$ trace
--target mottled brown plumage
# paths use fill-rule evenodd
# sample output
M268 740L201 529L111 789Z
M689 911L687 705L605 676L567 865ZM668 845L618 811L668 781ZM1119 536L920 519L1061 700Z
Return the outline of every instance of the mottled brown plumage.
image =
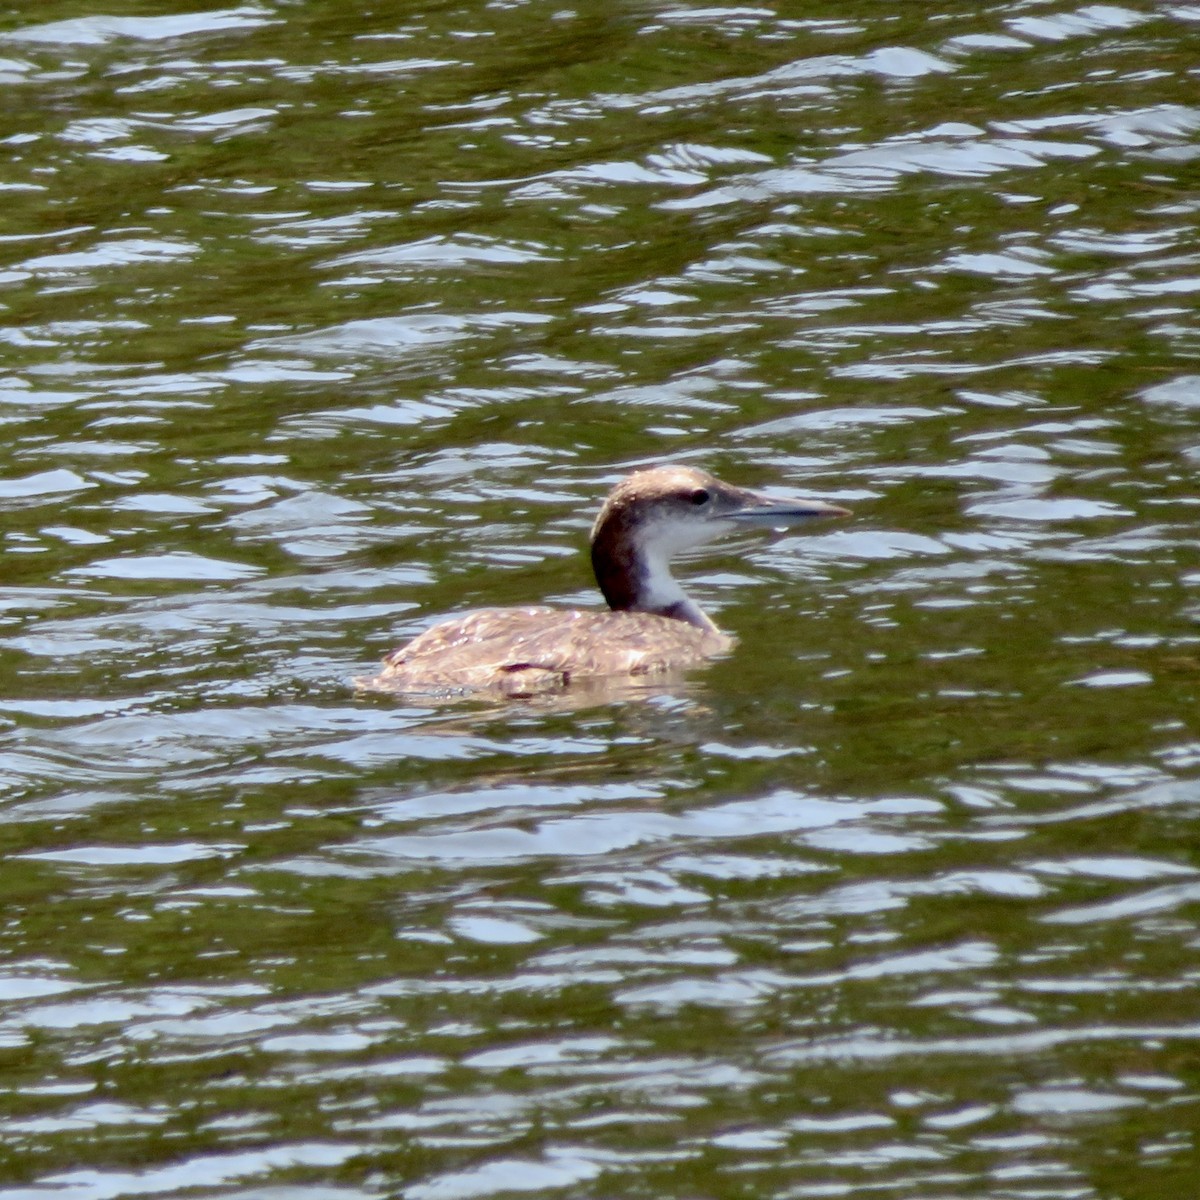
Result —
M566 610L543 607L488 609L436 625L390 655L376 684L386 684L389 690L435 692L488 689L513 697L558 690L580 677L656 675L721 654L732 647L733 640L717 630L702 629L678 619L644 612Z
M584 678L660 676L727 652L734 640L717 629L670 575L669 562L676 553L705 543L743 523L780 526L813 517L845 514L845 510L817 501L778 503L723 483L703 471L683 466L667 466L636 472L613 488L592 529L592 566L611 611L562 610L545 607L486 609L438 624L388 656L379 675L359 684L373 690L440 694L483 691L513 697L556 691Z

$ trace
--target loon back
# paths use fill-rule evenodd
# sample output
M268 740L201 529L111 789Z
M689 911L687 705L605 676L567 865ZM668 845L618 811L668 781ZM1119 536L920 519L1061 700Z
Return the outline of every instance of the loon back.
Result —
M367 683L375 690L438 693L489 690L514 698L561 690L580 677L662 675L691 666L730 650L734 640L715 629L704 629L674 618L643 612L563 610L544 606L513 609L488 609L436 625L387 657L381 675Z

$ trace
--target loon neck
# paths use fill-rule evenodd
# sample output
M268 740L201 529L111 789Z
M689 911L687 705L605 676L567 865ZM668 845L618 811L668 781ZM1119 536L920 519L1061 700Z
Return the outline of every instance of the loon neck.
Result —
M663 610L658 608L644 611L653 611L663 616L684 621L703 630L716 633L720 631L713 622L694 601L680 590L681 599Z
M610 608L616 611L644 612L684 621L703 630L717 632L717 627L683 590L671 574L667 555L646 547L628 522L611 519L599 525L593 537L591 552L592 563L597 582Z

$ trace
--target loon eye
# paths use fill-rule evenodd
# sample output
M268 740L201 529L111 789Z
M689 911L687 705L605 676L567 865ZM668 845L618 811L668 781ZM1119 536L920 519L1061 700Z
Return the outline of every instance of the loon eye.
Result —
M708 503L711 498L710 492L704 488L697 488L691 493L690 500L693 505L698 507Z

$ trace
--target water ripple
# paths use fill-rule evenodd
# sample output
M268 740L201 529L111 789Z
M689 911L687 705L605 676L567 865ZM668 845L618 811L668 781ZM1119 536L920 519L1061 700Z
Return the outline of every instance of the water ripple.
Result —
M205 13L97 14L70 3L10 22L3 43L3 304L0 650L4 1137L12 1196L93 1198L214 1190L342 1200L354 1195L462 1198L523 1191L669 1195L701 1192L946 1198L984 1189L1091 1200L1136 1178L1146 1194L1174 1194L1192 1174L1194 999L1197 632L1195 218L1195 5L1063 4L859 12L738 6L389 8L267 1ZM841 498L857 515L838 530L726 542L678 571L738 646L686 680L526 704L425 705L352 691L372 660L443 615L494 604L597 604L585 544L601 495L630 468L664 458L695 462L745 485Z

